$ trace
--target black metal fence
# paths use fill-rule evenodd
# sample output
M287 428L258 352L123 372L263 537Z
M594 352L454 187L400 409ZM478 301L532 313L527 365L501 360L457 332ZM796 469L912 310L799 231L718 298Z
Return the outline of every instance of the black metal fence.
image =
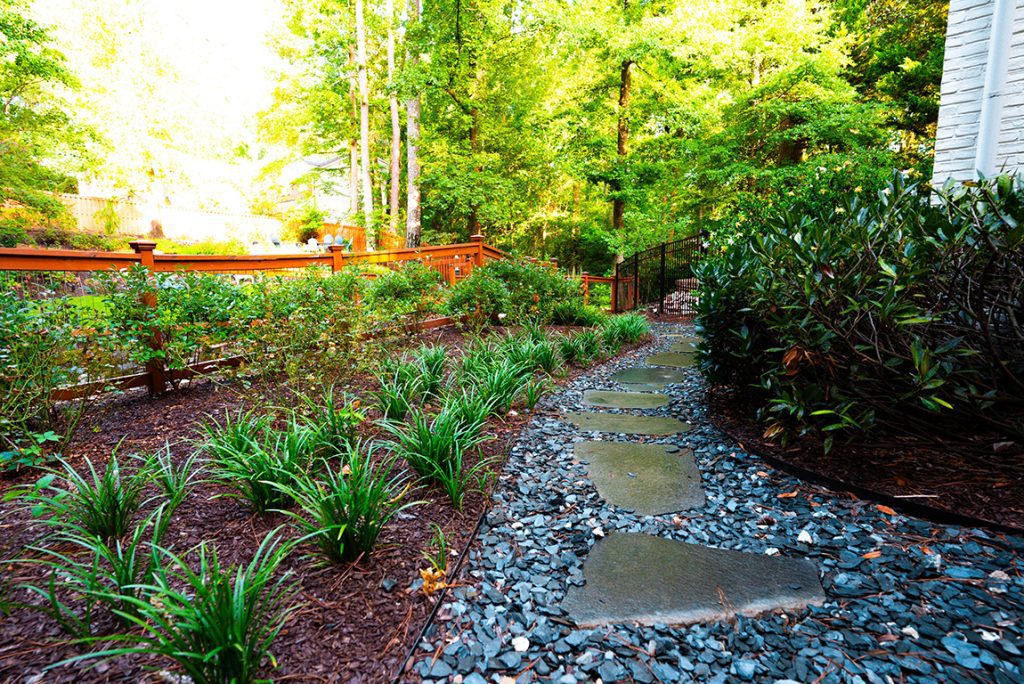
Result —
M694 268L704 253L704 242L702 233L666 243L630 256L616 266L615 310L620 312L644 308L660 314L691 315L695 313L697 283Z

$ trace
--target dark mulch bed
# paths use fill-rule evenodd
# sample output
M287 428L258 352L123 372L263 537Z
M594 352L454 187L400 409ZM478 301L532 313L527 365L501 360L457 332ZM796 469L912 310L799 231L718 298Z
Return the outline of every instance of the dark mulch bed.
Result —
M354 566L325 566L296 552L285 564L299 580L301 609L294 614L272 647L280 667L270 673L277 681L328 682L388 682L399 669L436 600L411 587L426 564L420 553L430 547L433 523L441 526L456 552L465 549L490 497L483 493L468 494L462 512L454 510L442 492L422 487L410 493L410 499L426 501L387 526L373 555ZM157 449L169 440L175 460L188 458L197 425L208 414L217 415L240 406L281 405L288 397L277 388L278 397L256 392L236 380L200 380L164 397L150 398L138 392L102 400L84 418L69 460L78 464L85 455L102 464L119 442L121 455ZM248 562L266 533L287 522L281 514L260 517L250 513L240 501L217 496L225 491L215 484L203 483L194 487L176 514L164 541L182 550L203 541L214 543L224 563ZM83 647L71 644L53 620L41 613L20 608L0 621L0 681L26 681L53 663L83 652ZM86 664L63 666L32 681L65 682L162 681L146 667L170 667L168 662L131 656L115 659L89 671ZM44 531L24 507L4 501L0 506L0 558L15 558ZM502 421L492 420L488 430L494 438L483 445L483 456L496 458L497 469L528 415L516 415ZM408 343L439 342L453 349L461 347L467 339L453 328L422 334ZM44 575L37 566L8 563L7 573L13 586L26 581L39 582ZM39 473L28 472L0 481L2 492L34 481ZM370 386L370 377L355 374L343 389L356 395ZM6 599L17 602L30 600L26 591L12 588ZM369 420L362 427L363 437L379 436ZM396 583L390 592L383 588L386 579Z
M877 438L871 442L836 443L826 456L820 438L808 435L785 446L763 438L763 426L754 419L756 405L750 397L722 388L714 388L708 392L712 421L749 451L811 472L824 479L835 480L908 503L1013 528L1024 529L1024 454L1010 452L998 453L982 449L902 437Z

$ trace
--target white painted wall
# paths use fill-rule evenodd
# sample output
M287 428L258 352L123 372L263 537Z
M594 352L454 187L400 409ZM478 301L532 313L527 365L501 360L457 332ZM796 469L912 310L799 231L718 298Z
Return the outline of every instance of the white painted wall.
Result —
M977 177L977 148L980 118L993 34L999 34L998 25L993 32L993 13L998 0L951 0L945 49L944 66L935 153L934 182L938 187L950 178L958 181L971 180ZM1001 89L998 132L994 163L996 171L1024 170L1024 0L1007 0L1014 5L1012 27L1009 31L1009 47L1003 59L995 61L1006 73L1004 85Z

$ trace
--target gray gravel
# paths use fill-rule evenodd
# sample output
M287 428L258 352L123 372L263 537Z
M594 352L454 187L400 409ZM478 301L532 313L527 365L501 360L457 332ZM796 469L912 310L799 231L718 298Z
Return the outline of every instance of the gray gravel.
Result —
M582 410L582 392L587 389L623 389L607 378L617 370L641 364L651 352L667 350L674 341L664 333L692 334L691 326L657 324L655 343L589 371L563 391L545 399L532 423L521 433L494 495L494 502L455 588L448 594L402 680L471 684L521 682L734 682L1024 682L1024 538L886 514L872 503L805 483L777 471L736 447L707 421L703 382L695 369L684 369L685 380L665 391L674 398L667 407L627 413L681 418L695 425L691 432L666 438L601 435L605 438L693 448L707 494L706 506L675 515L640 516L604 503L587 477L586 466L572 462L572 443L599 437L557 419L557 413ZM821 571L826 604L789 615L781 613L688 627L626 625L590 630L573 630L560 606L568 586L582 584L582 562L597 538L612 531L641 532L708 546L814 559ZM778 498L796 490L797 497Z

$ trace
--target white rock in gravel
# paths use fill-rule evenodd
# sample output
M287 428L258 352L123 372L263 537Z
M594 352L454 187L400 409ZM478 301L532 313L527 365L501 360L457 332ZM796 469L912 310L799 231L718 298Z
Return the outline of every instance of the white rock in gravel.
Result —
M981 629L979 632L981 637L984 641L989 642L998 641L1001 637L998 633L985 630Z
M591 531L595 537L602 538L606 535L602 527L596 527Z
M994 580L1006 582L1009 582L1011 578L1007 573L1001 570L995 570L989 574L989 577Z
M765 550L765 554L770 556L774 556L779 554L779 549L778 549L774 547L770 547Z
M805 529L806 530L802 530L798 536L798 541L804 543L810 544L813 543L813 538L809 532Z
M905 635L909 636L914 639L919 639L919 634L915 628L911 626L906 626L901 629L901 633Z
M515 651L521 653L525 652L529 649L530 643L527 637L520 636L512 639L512 645Z

